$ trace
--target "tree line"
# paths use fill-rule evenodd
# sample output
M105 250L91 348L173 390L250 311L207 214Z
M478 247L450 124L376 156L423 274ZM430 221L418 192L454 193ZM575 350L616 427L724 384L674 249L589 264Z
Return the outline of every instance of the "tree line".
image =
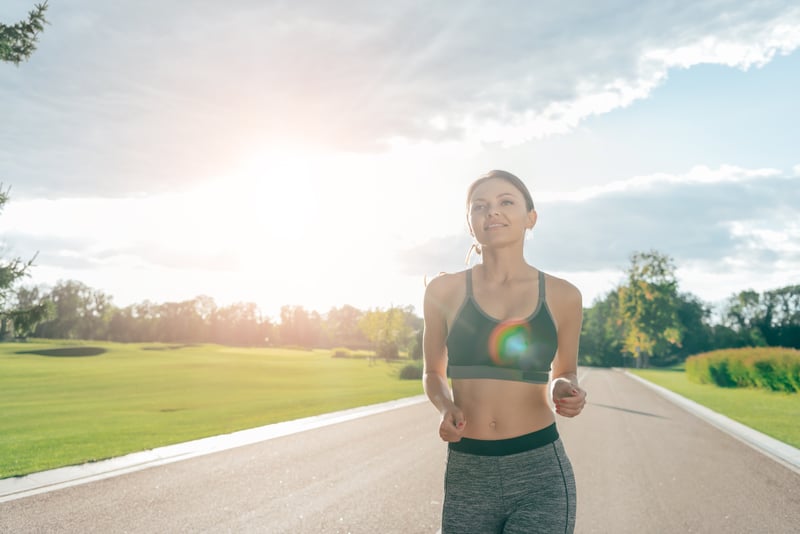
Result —
M683 361L690 355L720 349L753 346L777 346L800 348L800 285L792 285L759 293L749 288L729 297L715 316L711 306L692 294L679 291L674 262L669 256L656 251L632 253L624 282L584 310L580 359L584 365L611 366L667 366Z
M158 303L147 301L123 307L114 306L111 296L73 280L59 282L49 290L43 287L20 287L12 300L14 311L4 313L0 335L11 336L12 319L14 338L88 339L126 342L215 343L227 345L365 349L375 351L380 358L397 358L402 350L414 358L421 358L422 319L415 314L412 306L362 310L346 305L322 313L299 306L283 306L276 321L263 316L256 304L249 302L218 306L210 296L199 296L186 301ZM666 366L683 361L690 355L717 349L753 346L779 346L800 348L800 284L759 293L750 289L732 295L714 316L711 307L693 294L679 291L674 262L670 257L657 251L632 253L623 283L585 309L580 347L580 362L585 365L604 366ZM18 310L36 310L35 314Z
M204 343L247 346L341 347L375 350L381 358L397 358L400 351L414 351L416 340L415 333L421 330L421 319L413 313L413 306L363 310L347 305L331 309L325 314L299 306L286 305L281 308L279 320L275 321L263 315L255 303L241 302L219 307L210 296L199 296L185 301L157 303L148 300L123 307L115 306L111 296L75 280L59 281L49 290L43 286L18 288L14 308L45 310L36 316L15 317L13 323L4 320L0 333L22 340L30 337L56 339L102 340L123 342Z

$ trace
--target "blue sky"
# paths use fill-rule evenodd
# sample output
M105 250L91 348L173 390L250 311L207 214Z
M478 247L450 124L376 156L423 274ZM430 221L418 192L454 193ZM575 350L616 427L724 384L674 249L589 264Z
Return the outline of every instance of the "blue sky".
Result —
M497 167L519 174L533 191L540 219L525 251L530 263L579 285L587 305L619 283L632 251L656 249L675 258L681 287L713 304L743 289L768 290L800 280L800 106L795 94L800 81L800 8L793 2L482 2L300 2L194 2L191 9L150 1L78 1L52 4L38 50L27 64L0 66L0 181L11 188L12 199L0 217L0 229L7 256L38 257L28 283L50 285L61 279L75 279L113 295L118 305L210 295L219 303L255 301L271 316L284 304L300 304L321 311L348 303L362 308L412 304L420 311L424 277L461 269L469 242L464 220L464 196L471 179ZM32 3L13 0L0 5L0 19L7 24L22 19Z

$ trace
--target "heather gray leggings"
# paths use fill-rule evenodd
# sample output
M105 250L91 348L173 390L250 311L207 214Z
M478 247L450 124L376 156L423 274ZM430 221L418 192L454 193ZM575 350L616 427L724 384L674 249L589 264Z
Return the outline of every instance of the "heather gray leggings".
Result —
M560 438L527 451L499 456L476 454L449 448L445 478L445 494L442 518L442 534L493 533L513 534L547 533L573 533L576 509L576 489L573 471Z

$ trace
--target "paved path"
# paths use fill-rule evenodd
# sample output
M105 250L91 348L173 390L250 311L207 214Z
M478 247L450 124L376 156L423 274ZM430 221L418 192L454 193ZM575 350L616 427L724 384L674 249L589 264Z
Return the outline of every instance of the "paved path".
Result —
M436 437L437 416L432 407L424 402L353 420L77 486L0 503L0 532L115 532L434 533L437 527L441 505L445 447ZM559 428L575 468L579 487L577 533L795 532L800 522L800 475L692 415L625 374L609 370L589 370L583 380L590 402L581 418L559 420Z

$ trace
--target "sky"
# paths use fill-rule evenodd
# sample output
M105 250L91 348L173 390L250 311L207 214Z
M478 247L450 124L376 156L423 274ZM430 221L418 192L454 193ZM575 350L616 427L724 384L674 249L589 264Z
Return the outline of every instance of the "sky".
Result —
M462 270L471 240L466 228L465 195L470 182L490 169L504 169L522 178L531 189L540 218L524 249L528 263L579 286L586 307L621 283L632 252L656 249L674 259L680 288L714 305L747 288L762 291L799 283L800 265L800 7L796 2L601 0L590 2L522 1L271 2L261 1L167 3L148 0L51 2L37 51L23 64L0 63L0 181L12 196L0 215L3 257L37 258L25 284L51 287L60 280L76 280L112 296L116 305L184 300L208 294L220 305L244 301L257 303L266 316L277 317L282 305L299 305L321 312L348 304L363 309L411 305L420 314L426 277ZM24 18L33 1L3 0L0 21L11 24Z

